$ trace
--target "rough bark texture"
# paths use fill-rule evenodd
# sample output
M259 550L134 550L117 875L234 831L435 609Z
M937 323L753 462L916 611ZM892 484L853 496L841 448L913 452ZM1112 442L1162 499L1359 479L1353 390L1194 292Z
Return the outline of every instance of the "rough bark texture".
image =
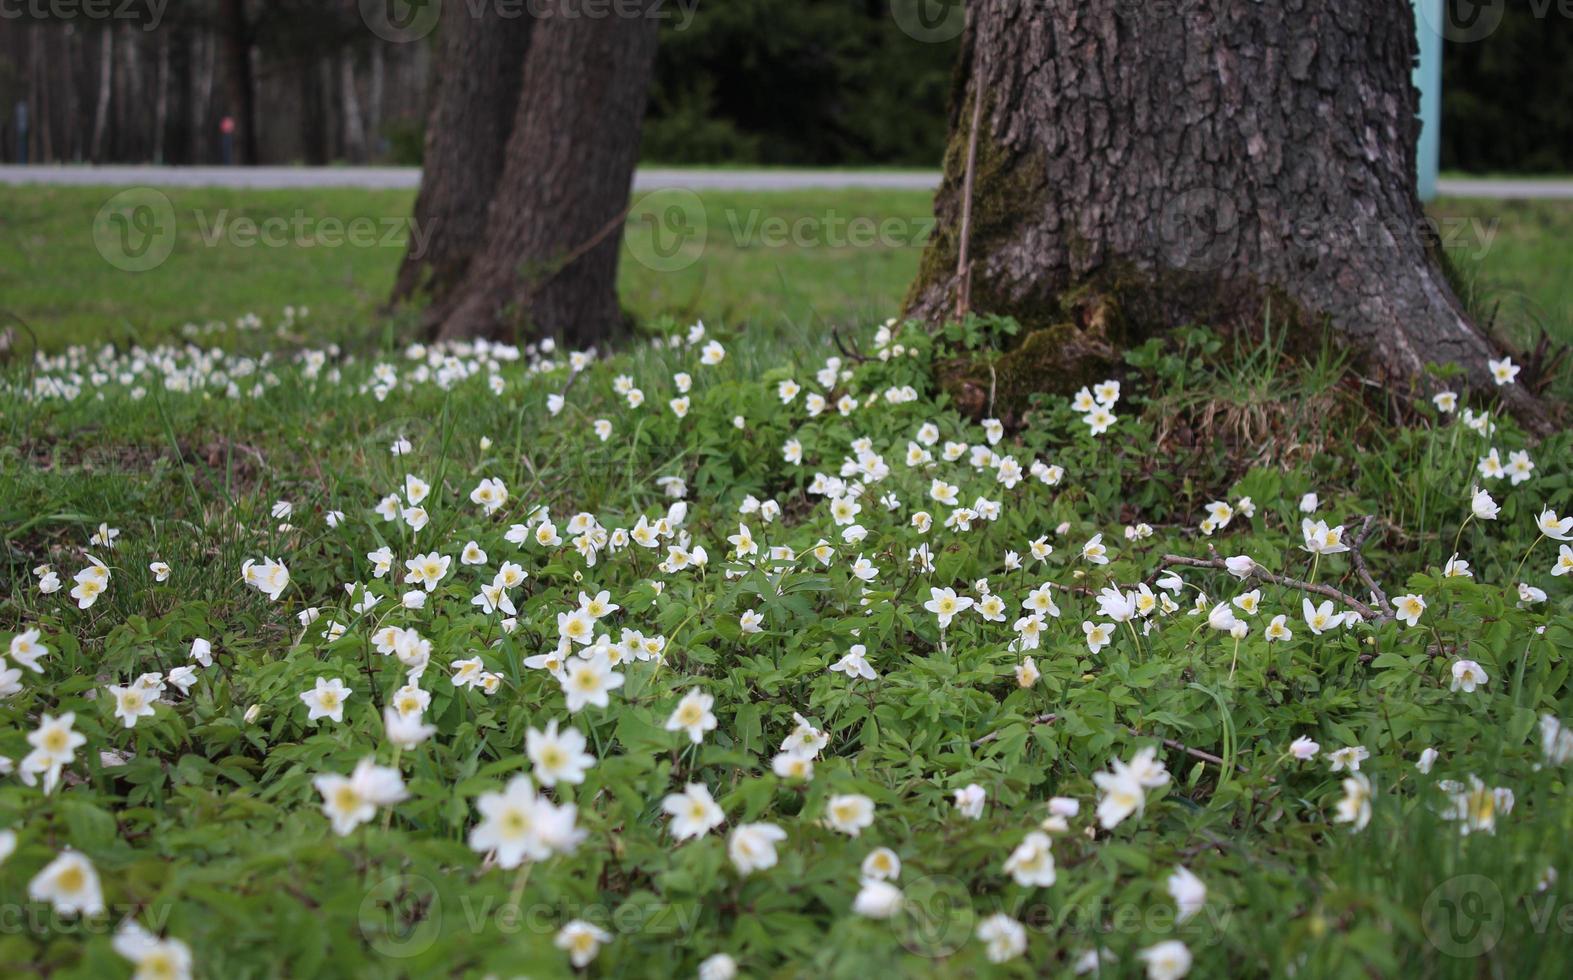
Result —
M1274 321L1319 338L1322 323L1353 348L1363 367L1394 383L1409 383L1428 362L1455 362L1465 367L1471 386L1500 393L1537 430L1546 428L1541 408L1521 387L1493 388L1486 362L1496 349L1471 323L1440 271L1440 258L1415 190L1416 96L1409 77L1416 46L1413 10L1404 0L1142 3L1125 0L979 0L971 5L952 103L951 138L936 204L939 223L908 298L908 313L936 322L955 314L959 216L974 85L983 86L971 236L971 310L1016 316L1027 329L1022 358L1006 366L1073 389L1117 360L1121 346L1188 321L1228 328L1260 326L1269 307Z
M521 97L502 176L489 211L484 243L449 302L431 308L429 323L441 338L486 336L506 339L557 334L573 345L584 345L614 334L621 324L615 286L623 217L630 190L656 45L658 20L650 16L562 16L550 12L536 22L525 63ZM655 0L646 0L647 15Z
M421 186L413 219L425 235L424 249L413 235L393 289L395 303L421 295L440 303L462 279L485 234L487 212L501 174L519 100L521 75L534 21L529 16L500 17L498 4L487 4L473 12L469 3L446 3L439 26L438 76L427 122Z

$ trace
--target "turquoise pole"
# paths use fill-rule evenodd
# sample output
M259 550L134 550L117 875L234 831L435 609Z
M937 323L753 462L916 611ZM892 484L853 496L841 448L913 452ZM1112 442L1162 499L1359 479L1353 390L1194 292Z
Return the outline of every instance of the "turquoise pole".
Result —
M1448 0L1415 0L1420 54L1413 73L1413 81L1420 93L1419 109L1422 127L1417 148L1418 190L1421 201L1430 201L1436 198L1440 158L1440 145L1443 37L1437 26L1443 24L1446 12L1442 7ZM1423 14L1419 5L1427 5Z

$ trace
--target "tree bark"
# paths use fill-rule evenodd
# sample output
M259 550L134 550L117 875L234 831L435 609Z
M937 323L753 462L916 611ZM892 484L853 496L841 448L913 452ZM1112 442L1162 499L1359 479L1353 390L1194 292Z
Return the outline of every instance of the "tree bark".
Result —
M255 75L251 59L252 37L244 0L225 0L223 27L230 102L229 112L235 123L234 150L236 162L243 165L255 165L259 160L256 126L255 93Z
M486 4L477 16L466 2L445 4L439 25L439 55L434 95L427 120L421 186L414 210L414 224L425 236L412 235L394 286L393 300L400 303L421 294L435 303L445 299L463 278L471 260L482 244L486 229L487 211L501 175L520 97L520 85L534 21L530 16L501 17L498 5Z
M554 7L536 23L525 63L521 97L496 194L489 208L485 240L450 300L431 309L426 323L440 338L560 336L569 344L583 346L616 333L622 325L615 289L622 225L628 199L657 42L654 0L643 0L640 16L560 16Z
M971 309L1014 316L1025 326L1020 371L1048 366L1050 386L1075 388L1117 362L1121 347L1182 323L1206 323L1225 329L1256 329L1270 309L1273 325L1289 323L1302 340L1325 326L1385 383L1410 385L1430 361L1461 364L1472 387L1497 393L1534 429L1547 429L1542 408L1522 386L1494 387L1486 361L1497 349L1471 322L1442 274L1440 250L1415 192L1416 96L1410 73L1416 50L1414 11L1400 0L1147 4L1118 0L979 0L971 5L952 100L951 137L936 208L939 221L907 301L908 314L935 322L950 316L967 285L957 267L966 146L977 85L982 105L970 241Z
M101 34L101 44L98 71L98 90L89 155L93 163L103 163L103 146L113 85L113 48L114 30L105 28Z

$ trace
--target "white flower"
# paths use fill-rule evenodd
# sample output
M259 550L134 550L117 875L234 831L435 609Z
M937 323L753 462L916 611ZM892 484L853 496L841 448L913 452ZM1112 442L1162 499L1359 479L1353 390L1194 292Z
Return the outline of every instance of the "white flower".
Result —
M1412 627L1417 626L1421 616L1427 608L1426 602L1423 596L1416 594L1407 594L1394 597L1393 602L1396 618Z
M1488 788L1475 775L1469 775L1467 788L1460 786L1457 791L1450 793L1450 804L1441 814L1443 819L1460 821L1460 832L1465 835L1475 831L1481 831L1494 834L1497 815L1509 814L1514 804L1514 795L1510 788Z
M865 858L860 867L860 872L863 879L894 880L900 876L901 864L899 857L889 848L881 847L873 850Z
M1510 357L1505 356L1499 360L1488 358L1488 368L1491 373L1496 384L1502 386L1514 382L1519 373L1521 368L1513 363Z
M775 825L764 823L750 823L738 826L730 836L728 850L730 859L740 874L745 875L772 867L777 863L776 845L787 838L785 832Z
M160 939L144 929L133 920L127 919L120 926L112 942L115 952L135 966L133 980L188 980L192 975L192 955L188 945L177 939Z
M436 732L435 726L424 724L419 713L406 714L391 705L384 708L383 717L386 736L389 742L406 750L412 750Z
M1302 605L1303 616L1307 626L1313 634L1320 635L1324 632L1338 627L1344 623L1346 617L1344 613L1334 613L1331 600L1325 600L1318 606L1313 606L1308 598L1302 598Z
M997 913L981 920L976 931L977 937L985 943L987 956L991 963L1004 963L1021 956L1027 948L1027 937L1025 929L1020 922L1002 913Z
M982 816L986 800L986 791L980 786L974 783L962 788L955 790L954 796L956 809L965 817L972 820L978 820Z
M1416 769L1423 774L1429 774L1439 756L1438 750L1433 747L1428 746L1421 753L1416 763Z
M1256 569L1257 563L1247 555L1231 556L1225 560L1226 569L1237 578L1242 580L1250 576Z
M1359 773L1355 773L1342 782L1344 795L1338 803L1334 821L1341 823L1353 823L1352 832L1363 830L1369 822L1372 811L1372 790L1367 777Z
M1346 552L1351 549L1342 540L1344 529L1342 525L1330 528L1325 521L1315 521L1307 518L1302 521L1302 534L1304 539L1303 550L1316 555L1328 555Z
M587 659L575 657L567 664L559 681L564 691L569 712L576 713L588 705L604 708L609 705L609 691L623 686L624 676L614 672L606 654L598 651Z
M33 901L50 903L58 914L69 917L98 915L105 910L99 879L93 864L81 853L67 848L30 880L28 887L28 897Z
M874 919L887 919L895 915L901 908L904 902L904 897L899 887L880 879L866 879L861 884L860 889L854 900L852 909L855 914Z
M975 602L971 597L958 596L955 590L948 588L931 588L931 598L923 605L926 610L937 615L939 628L944 629L949 627L954 617L972 606Z
M1031 831L1006 859L1004 870L1019 884L1025 887L1048 887L1054 884L1057 876L1053 855L1051 851L1052 841L1048 836L1040 831Z
M1319 506L1319 498L1317 494L1313 492L1308 492L1302 496L1299 502L1299 509L1302 513L1309 514L1315 513Z
M344 704L352 690L346 687L341 679L335 678L331 680L319 676L316 680L314 689L298 694L299 699L308 706L309 712L307 721L312 722L323 717L328 717L337 724L343 721Z
M698 972L698 980L735 980L738 969L736 962L732 957L724 953L717 953L701 962Z
M1362 762L1370 757L1369 751L1362 746L1350 746L1335 750L1328 755L1332 772L1338 772L1346 769L1351 772L1358 772Z
M1451 690L1456 692L1461 690L1465 693L1473 693L1479 685L1487 683L1489 678L1484 670L1474 660L1461 659L1454 662L1451 666L1452 681Z
M470 831L469 842L471 849L482 853L495 852L497 864L506 869L517 868L524 860L541 861L556 853L571 853L583 839L585 833L575 827L577 809L571 804L556 806L536 793L528 777L520 775L511 779L503 791L482 794L475 803L483 820Z
M129 729L134 727L140 718L154 716L153 702L157 692L151 691L138 682L125 686L110 685L107 689L115 704L115 717L121 719L125 728Z
M35 628L14 635L9 645L8 656L19 665L35 673L42 673L43 669L39 662L40 658L49 654L49 648L40 642L41 632Z
M672 819L671 827L674 838L680 841L706 834L724 821L725 814L704 785L693 783L688 785L682 793L668 795L663 801L662 808Z
M1176 923L1184 923L1196 914L1205 904L1207 891L1204 884L1189 870L1181 865L1167 879L1167 888L1177 907Z
M583 920L575 919L563 926L554 939L554 945L568 953L571 962L575 968L583 968L593 961L598 953L601 945L610 941L612 936L601 928Z
M1093 780L1101 792L1097 810L1100 825L1106 830L1112 829L1132 814L1141 814L1145 804L1145 790L1139 780L1116 760L1114 771L1094 773Z
M1087 645L1091 654L1096 654L1111 642L1113 627L1107 624L1084 621L1082 627Z
M392 805L406 799L407 793L397 770L376 765L373 757L367 756L360 761L349 777L331 773L315 776L312 783L323 797L322 811L330 820L336 835L346 836L360 825L374 819L377 806Z
M824 823L830 828L855 838L873 822L875 809L874 803L869 797L859 794L832 795L827 802Z
M852 646L847 654L829 667L829 671L844 673L848 678L853 679L860 677L870 680L876 679L877 675L866 659L866 649L861 643Z
M1289 751L1298 760L1304 761L1314 758L1321 748L1318 743L1306 736L1299 736L1291 744Z
M703 741L705 733L715 729L717 725L717 718L711 711L714 701L713 696L696 688L689 691L681 700L667 721L665 727L667 731L686 731L693 744L699 744Z
M1471 510L1474 517L1479 520L1496 520L1500 511L1500 506L1491 496L1487 490L1477 488L1472 492L1471 503Z
M1573 540L1573 516L1560 518L1548 508L1541 511L1537 518L1537 527L1543 535L1559 541L1568 541Z
M1185 943L1179 940L1166 940L1139 951L1138 957L1146 963L1148 980L1178 980L1188 973L1192 964L1192 955Z
M530 727L526 734L526 751L533 764L535 779L545 786L554 786L559 783L578 784L583 783L585 771L596 763L595 757L586 751L587 740L584 735L572 727L559 731L558 719L550 719L543 732Z

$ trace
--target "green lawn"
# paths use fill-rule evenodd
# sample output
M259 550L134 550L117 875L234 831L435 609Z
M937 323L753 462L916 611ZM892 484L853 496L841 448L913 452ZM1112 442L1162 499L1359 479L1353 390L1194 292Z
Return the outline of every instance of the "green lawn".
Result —
M174 218L173 247L165 262L147 271L126 271L107 261L97 244L117 255L117 227L95 240L95 216L116 191L102 188L0 187L0 306L32 326L47 349L111 338L164 339L185 323L237 318L251 311L272 318L283 305L308 306L318 328L352 334L375 319L405 247L412 193L406 191L173 189L165 190ZM705 192L696 196L664 192L635 206L626 238L621 287L626 306L641 318L666 313L718 323L785 329L816 323L869 323L896 314L930 226L930 194L912 191L818 190L787 192ZM1487 309L1498 308L1505 326L1522 338L1542 323L1562 338L1573 336L1573 282L1566 274L1565 243L1573 238L1573 202L1447 201L1433 208L1457 261ZM247 239L249 223L278 233L271 244Z

